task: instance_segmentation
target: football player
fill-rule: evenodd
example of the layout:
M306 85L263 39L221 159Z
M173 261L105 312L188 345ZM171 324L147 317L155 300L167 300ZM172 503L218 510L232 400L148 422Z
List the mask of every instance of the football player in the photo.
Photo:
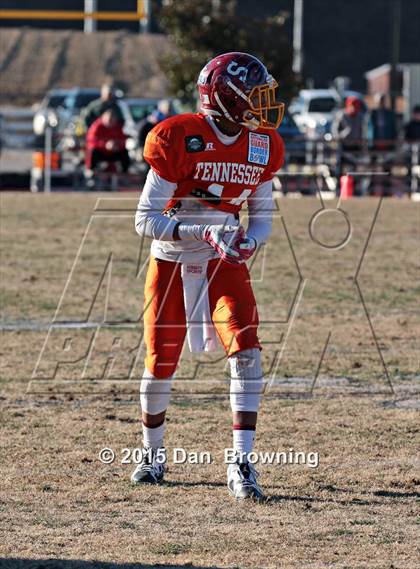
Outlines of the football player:
M260 358L261 347L257 335L258 315L246 262L270 236L272 219L272 178L284 161L284 145L277 131L284 113L284 105L277 97L277 83L258 59L249 54L233 52L213 58L201 71L197 82L202 113L172 116L159 124L148 134L143 155L151 167L139 201L135 223L138 234L153 238L150 263L145 284L144 331L147 351L140 391L144 451L142 460L131 476L133 483L159 483L164 477L164 444L165 415L170 399L170 387L186 336L191 351L211 351L219 341L225 350L231 369L230 399L233 416L233 446L237 462L228 465L228 489L236 499L262 499L263 493L257 481L257 473L247 457L253 448L263 376ZM239 223L239 212L246 201L248 208L248 225L246 231Z

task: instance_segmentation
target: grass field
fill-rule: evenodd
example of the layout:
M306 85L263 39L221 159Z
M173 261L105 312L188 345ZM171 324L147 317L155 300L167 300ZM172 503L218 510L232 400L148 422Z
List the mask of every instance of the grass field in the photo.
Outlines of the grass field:
M343 215L332 201L324 203L327 210L317 215L309 233L310 220L323 205L316 199L278 200L272 240L251 266L260 315L265 369L269 380L259 419L257 450L265 451L311 451L319 453L319 465L257 465L268 500L262 504L236 504L227 494L222 450L230 445L230 416L227 379L221 354L196 359L185 353L174 387L174 397L168 414L167 447L210 452L215 460L209 465L170 465L166 483L159 488L133 488L128 481L133 465L121 463L122 449L140 446L137 394L143 355L141 328L142 289L149 244L140 247L132 222L137 197L6 194L1 196L1 308L2 312L1 375L1 411L0 566L15 568L53 567L69 569L169 567L314 568L340 567L418 568L419 519L419 322L420 262L419 205L407 201L367 199L342 202ZM100 463L98 453L104 446L114 449L117 458L111 466ZM66 326L47 331L56 313L56 321L83 322L86 328ZM105 319L109 327L94 327Z

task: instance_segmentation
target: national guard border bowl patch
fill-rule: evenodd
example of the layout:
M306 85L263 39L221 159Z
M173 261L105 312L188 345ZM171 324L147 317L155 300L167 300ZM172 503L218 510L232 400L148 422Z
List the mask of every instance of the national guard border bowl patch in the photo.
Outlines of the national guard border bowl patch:
M269 160L270 154L270 139L269 135L262 134L251 132L249 134L248 158L248 162L254 163L262 165L267 165Z
M200 135L189 135L191 136L186 136L185 139L186 151L190 153L204 151L205 147L204 141L202 136Z

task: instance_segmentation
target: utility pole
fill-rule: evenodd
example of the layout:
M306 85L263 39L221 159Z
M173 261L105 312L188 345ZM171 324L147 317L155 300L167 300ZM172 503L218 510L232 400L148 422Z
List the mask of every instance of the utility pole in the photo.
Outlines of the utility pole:
M150 33L150 21L151 17L150 0L138 0L137 7L137 11L139 15L139 29L140 33Z
M292 68L295 74L301 77L303 68L303 0L294 0L293 32L293 61Z
M392 28L392 43L391 66L390 89L392 110L395 112L396 108L396 101L399 89L399 82L398 67L400 56L400 47L401 25L401 0L393 0L391 6Z
M86 16L84 20L84 32L85 34L96 32L97 28L97 20L87 16L97 11L97 0L85 0L84 9Z

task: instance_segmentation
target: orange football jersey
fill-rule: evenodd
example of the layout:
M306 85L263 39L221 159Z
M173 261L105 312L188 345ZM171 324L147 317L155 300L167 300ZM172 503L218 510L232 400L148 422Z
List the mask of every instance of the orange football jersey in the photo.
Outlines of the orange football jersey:
M144 158L157 173L166 180L178 184L173 199L166 205L169 210L183 197L192 196L205 205L231 213L237 213L246 199L255 191L258 185L271 179L284 162L284 144L279 134L274 130L259 129L255 132L244 128L236 141L230 145L223 145L203 114L183 114L168 118L154 127L147 137L144 152Z

